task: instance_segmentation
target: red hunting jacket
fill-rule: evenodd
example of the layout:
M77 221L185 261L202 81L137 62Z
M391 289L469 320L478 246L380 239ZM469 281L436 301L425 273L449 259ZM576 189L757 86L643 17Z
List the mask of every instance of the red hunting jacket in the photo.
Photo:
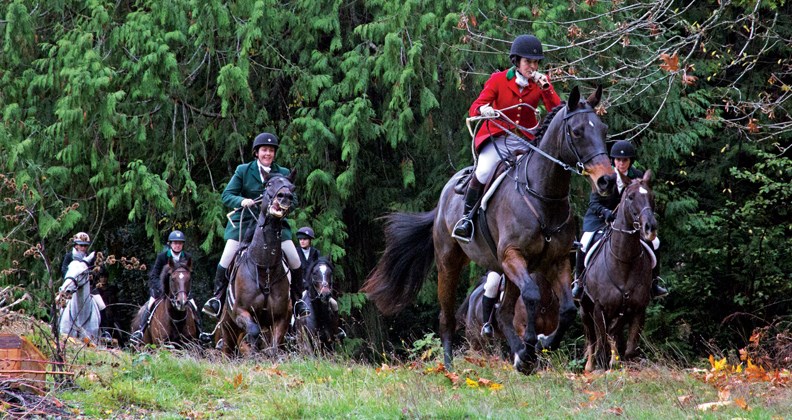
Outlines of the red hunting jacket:
M511 69L493 73L485 84L479 96L470 107L469 113L471 117L480 115L479 106L490 104L496 111L522 102L537 108L542 99L547 113L562 102L552 86L543 91L537 84L532 81L521 92L516 82L516 70L513 66ZM496 119L485 121L481 126L475 137L475 147L477 151L488 137L503 134L503 130L497 126L495 122L513 131L514 127L502 120ZM537 123L534 112L529 107L519 107L504 112L508 117L517 124L526 128L534 127ZM532 140L533 136L527 133L522 134Z

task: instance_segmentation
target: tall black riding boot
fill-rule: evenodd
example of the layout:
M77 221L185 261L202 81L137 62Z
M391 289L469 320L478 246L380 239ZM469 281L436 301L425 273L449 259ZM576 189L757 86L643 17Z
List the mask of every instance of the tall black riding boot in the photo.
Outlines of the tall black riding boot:
M575 279L572 290L572 295L574 300L578 301L582 298L584 289L584 283L582 275L584 270L585 254L580 248L576 252L576 266Z
M654 250L656 259L657 259L656 264L652 272L652 277L651 294L652 298L659 298L664 297L668 294L668 290L659 285L659 281L662 280L659 275L660 271L660 263L659 256L657 250Z
M218 265L214 280L214 296L208 300L202 308L202 312L212 317L217 318L219 315L222 305L221 298L228 284L226 274L227 269L219 265Z
M482 299L483 319L484 323L481 330L481 336L492 337L494 336L494 330L492 324L492 319L494 307L497 302L497 298L491 298L487 296L483 296Z
M301 267L296 269L292 269L292 276L290 286L290 293L294 308L294 313L297 318L302 318L310 315L310 311L306 303L302 299L303 287L302 289L303 281L303 268Z
M143 345L143 337L150 313L148 302L143 305L144 310L140 311L138 315L138 322L139 328L131 334L130 338L130 342L134 345Z
M471 179L464 197L464 205L463 216L456 224L452 233L452 237L464 243L468 243L472 239L474 232L473 214L485 186L479 181L474 172Z

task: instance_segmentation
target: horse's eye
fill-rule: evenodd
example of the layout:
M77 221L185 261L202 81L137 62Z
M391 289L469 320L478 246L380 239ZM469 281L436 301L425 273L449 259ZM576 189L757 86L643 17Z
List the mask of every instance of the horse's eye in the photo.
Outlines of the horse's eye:
M580 129L575 129L571 131L573 132L572 133L573 137L578 138L580 138L582 135L582 130Z

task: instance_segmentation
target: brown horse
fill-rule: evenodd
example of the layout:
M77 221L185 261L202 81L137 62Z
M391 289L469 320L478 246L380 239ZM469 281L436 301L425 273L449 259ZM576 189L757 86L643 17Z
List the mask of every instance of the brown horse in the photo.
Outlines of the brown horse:
M486 278L486 274L477 286L462 303L456 313L457 322L465 328L465 336L472 350L486 350L505 338L503 333L497 322L493 323L495 335L492 339L482 335L481 330L483 323L483 307L484 285ZM564 282L559 281L553 285L546 283L539 285L542 290L535 321L535 328L539 337L548 336L557 329L559 321L559 296L562 296L564 289L570 286ZM518 299L516 303L512 325L518 336L522 336L526 328L527 313L523 301ZM549 290L549 286L554 286L556 290Z
M176 263L169 257L168 265L164 267L160 276L163 287L163 297L155 301L148 320L149 324L143 335L142 343L161 345L165 343L184 345L195 342L198 336L198 318L197 311L190 299L191 283L192 260ZM145 304L140 309L132 326L132 331L139 330L140 313L146 310Z
M300 336L300 340L305 350L319 352L333 352L336 343L340 342L339 329L339 320L337 308L331 308L331 299L333 290L334 266L327 257L320 257L306 269L308 286L304 299L310 304L311 312L309 316L296 320L295 327Z
M228 356L238 352L245 354L258 350L261 341L266 345L265 350L270 354L275 354L284 343L284 338L288 329L290 316L289 281L289 273L282 254L281 243L282 220L292 208L294 186L291 179L283 176L272 176L266 183L257 225L249 246L241 248L229 270L231 274L226 298L215 333L215 342Z
M613 173L607 154L605 142L607 128L594 111L602 95L601 87L585 101L581 101L579 89L574 87L565 106L559 106L548 115L536 136L538 145L526 144L531 152L513 158L502 183L491 194L484 212L480 213L472 242L464 244L451 238L451 230L463 213L463 198L453 190L465 171L458 172L444 187L437 208L424 214L394 213L386 216L386 249L362 289L384 314L395 314L412 302L420 289L435 257L438 271L438 292L440 304L440 332L446 366L450 367L452 360L452 339L455 329L455 304L460 271L471 260L484 269L505 274L508 279L503 305L497 318L509 343L515 366L522 371L533 370L538 342L536 323L538 306L549 289L541 285L571 284L571 269L567 256L575 237L569 198L571 173L585 174L593 188L604 194L608 186L598 181L604 175ZM556 347L575 316L575 307L568 287L561 287L558 329L538 344L542 347ZM517 298L523 299L527 314L526 329L522 337L518 337L511 323Z
M617 361L618 355L623 353L625 360L637 356L639 335L642 329L650 296L652 273L655 258L649 243L657 236L657 224L654 214L654 197L650 185L651 171L646 171L642 179L636 179L626 186L616 211L616 219L598 244L588 252L588 262L585 272L585 293L581 301L580 310L586 338L586 371L591 371L595 365L604 366L609 357L608 367L613 367ZM625 349L623 330L628 325L628 336Z

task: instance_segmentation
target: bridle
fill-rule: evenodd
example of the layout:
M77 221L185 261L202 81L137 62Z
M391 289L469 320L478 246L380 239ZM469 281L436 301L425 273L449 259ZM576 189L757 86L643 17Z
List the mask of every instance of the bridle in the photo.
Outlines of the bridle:
M178 308L177 301L178 303L179 296L183 295L186 302L189 298L189 290L182 289L186 282L176 282L174 281L178 273L180 279L184 278L185 272L189 281L191 275L191 271L187 267L181 266L172 271L169 275L169 293L168 298L171 304L174 308ZM174 291L174 284L178 284L180 288Z
M320 295L320 294L323 289L331 290L332 284L332 270L328 264L324 263L319 263L314 266L311 272L311 283L316 295L324 301L327 300ZM313 275L317 270L321 276L316 280Z

